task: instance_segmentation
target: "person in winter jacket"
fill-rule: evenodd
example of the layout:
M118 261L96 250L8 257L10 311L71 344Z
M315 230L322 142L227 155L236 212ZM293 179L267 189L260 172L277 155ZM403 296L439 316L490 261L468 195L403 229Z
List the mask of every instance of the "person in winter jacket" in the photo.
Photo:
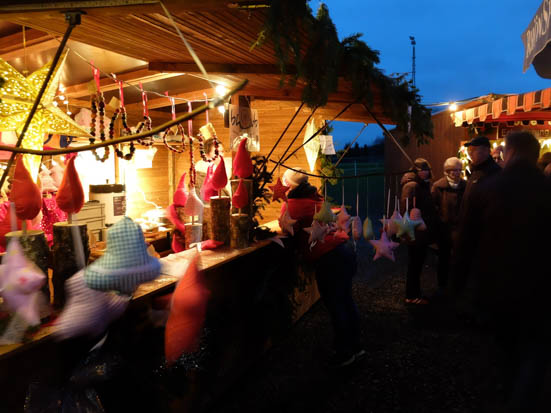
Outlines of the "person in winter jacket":
M438 251L438 267L437 271L439 288L444 289L447 285L450 262L453 243L457 236L458 225L459 221L459 211L466 184L465 180L461 179L462 163L457 157L451 157L446 160L444 164L444 176L433 184L431 192L435 207L439 217L439 225L437 233Z
M308 244L308 233L303 229L311 226L315 212L321 208L323 199L318 193L316 188L308 183L308 177L304 173L291 170L287 170L282 179L283 184L290 187L287 197L289 215L298 221L294 224L294 237L304 258L314 265L317 283L321 298L331 317L334 334L334 352L329 361L329 367L334 368L344 367L353 363L365 356L365 352L360 346L359 313L352 296L352 279L356 272L356 255L352 248L346 243L348 236L342 233L333 232L326 235L324 241L312 247Z
M462 234L457 247L457 258L451 280L456 294L465 293L469 276L473 282L474 302L481 317L496 335L496 340L504 352L506 362L504 374L507 403L506 408L499 411L532 412L541 392L549 358L550 334L549 321L551 314L548 298L551 284L548 256L551 249L551 193L549 183L536 165L540 148L537 140L530 132L514 132L506 136L505 165L503 171L488 178L474 188L460 230Z
M413 207L420 209L424 221L426 225L426 229L422 230L415 230L415 240L408 242L408 266L406 282L406 295L405 302L408 304L428 304L428 300L422 296L421 292L420 279L422 269L426 256L429 244L435 241L438 224L438 217L430 191L430 181L432 177L431 167L428 161L423 158L417 158L414 162L414 167L402 177L401 183L402 187L401 192L401 211L405 214L407 206L410 212Z

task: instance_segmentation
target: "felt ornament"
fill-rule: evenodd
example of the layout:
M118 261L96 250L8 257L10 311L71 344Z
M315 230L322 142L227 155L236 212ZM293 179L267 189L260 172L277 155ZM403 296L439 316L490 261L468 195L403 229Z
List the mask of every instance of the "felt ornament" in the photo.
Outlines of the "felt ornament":
M0 204L0 252L6 252L6 239L5 234L14 230L20 230L22 227L22 220L15 218L15 224L13 221L10 211L10 202L4 202Z
M421 230L422 231L427 229L426 225L423 219L422 218L422 214L419 208L412 208L410 212L410 216L411 220L415 223L416 227L417 230Z
M224 158L220 156L220 161L213 173L212 178L212 187L217 191L221 191L227 184L228 180L225 167Z
M399 237L407 236L411 241L415 241L415 229L416 225L420 224L419 222L415 222L411 220L407 211L404 215L402 220L396 220L397 231L396 235Z
M201 217L203 212L204 206L202 202L197 195L195 188L191 187L187 201L184 208L184 213L189 216L197 216Z
M313 219L319 222L324 223L328 223L335 222L337 218L330 208L330 204L326 201L324 201L322 205L320 210L313 216Z
M188 191L187 191L185 183L186 173L184 173L181 177L178 184L177 188L173 195L173 204L176 206L181 207L185 206L186 202L188 198Z
M357 241L361 238L362 232L362 224L361 219L359 216L355 216L351 218L351 228L352 236L355 241Z
M72 157L68 162L67 166L66 166L64 175L56 196L56 200L57 204L61 210L68 214L74 213L78 213L81 209L84 203L84 193L83 188L74 164L76 157Z
M372 223L368 216L365 218L363 225L363 235L364 239L369 240L373 239L374 235L373 230Z
M172 296L172 300L171 307L165 330L165 356L168 364L172 364L184 353L191 353L198 349L199 340L206 315L206 311L210 292L205 286L202 272L198 268L198 255L196 254L178 283Z
M21 245L18 240L14 238L9 242L6 254L3 258L3 263L0 267L0 292L8 309L20 316L30 325L36 325L40 323L39 309L38 302L41 287L46 281L46 277L38 267L24 256Z
M307 228L303 230L309 233L308 245L309 244L311 249L318 242L323 243L326 235L329 230L329 225L320 224L318 221L314 220L311 227Z
M224 244L224 242L210 239L201 242L198 247L200 251L203 250L212 250L217 248ZM194 245L190 245L191 248Z
M390 241L385 231L383 231L379 240L368 240L375 249L375 255L373 259L375 261L381 257L385 257L391 260L391 261L395 261L394 253L393 250L400 245L394 242Z
M147 254L147 247L141 227L128 217L124 217L107 230L107 248L104 255L85 268L84 276L88 287L102 291L117 291L130 296L140 284L157 278L160 273L161 266L159 260Z
M341 230L347 234L350 230L350 216L347 212L345 205L343 204L340 209L339 213L337 215L337 228Z
M294 235L294 225L297 221L290 216L288 211L288 207L286 207L285 210L278 219L279 225L282 231L291 235Z
M54 181L55 185L58 187L60 186L63 178L64 172L64 168L60 166L57 162L52 162L52 165L50 169L50 175Z
M31 220L37 216L42 206L42 195L40 190L36 184L33 181L23 162L22 157L18 156L13 179L12 182L12 189L10 194L10 198L15 204L16 214L19 219L26 220Z
M233 195L232 198L232 205L237 208L239 209L243 208L248 204L249 200L248 191L247 193L247 188L243 183L243 179L241 179L238 186L236 191Z
M247 138L243 138L240 142L235 156L233 162L233 174L240 178L244 179L250 177L253 173L253 167L249 152L246 148L247 142Z
M384 218L380 220L383 224L384 226L383 230L388 233L387 234L389 238L390 237L396 234L398 230L397 223L398 222L402 222L403 218L398 210L395 210L389 220Z
M281 178L280 180L279 176L275 184L276 185L269 186L273 193L272 196L272 201L276 201L280 199L284 201L284 202L287 201L286 193L290 188L282 183Z
M58 190L58 186L56 186L54 181L49 170L43 166L43 169L40 171L39 176L41 184L41 187L42 193L56 192Z
M211 197L217 195L218 191L214 188L212 183L214 164L210 164L207 169L206 175L200 190L200 198L205 202L209 202Z
M58 319L55 322L53 326L53 333L56 338L61 339L67 339L75 337L84 336L92 338L97 337L104 333L112 322L119 318L123 314L127 307L130 300L129 296L120 295L110 292L97 291L88 287L84 277L84 270L81 270L68 279L65 283L68 299L66 304Z

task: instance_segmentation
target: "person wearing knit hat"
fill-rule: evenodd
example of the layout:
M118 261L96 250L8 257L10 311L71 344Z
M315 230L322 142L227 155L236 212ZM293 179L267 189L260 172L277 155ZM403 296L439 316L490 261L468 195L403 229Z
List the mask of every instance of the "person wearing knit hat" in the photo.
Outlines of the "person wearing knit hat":
M438 267L437 271L438 285L440 291L443 291L447 285L453 241L456 237L459 223L459 211L466 184L465 180L461 179L462 167L462 163L457 157L449 157L444 163L444 176L435 182L431 189L431 193L440 221L437 235L438 249Z
M408 248L408 267L406 279L406 291L405 304L428 304L428 300L421 295L420 277L429 245L434 241L438 226L438 217L433 200L431 196L430 180L432 176L431 167L430 163L424 158L417 158L409 172L405 173L401 181L401 210L403 215L410 213L411 209L416 208L420 210L426 226L426 230L415 229L415 237L407 240Z
M283 175L282 179L282 183L287 186L293 189L300 185L304 183L308 183L308 176L304 173L305 171L299 167L294 170L288 168Z

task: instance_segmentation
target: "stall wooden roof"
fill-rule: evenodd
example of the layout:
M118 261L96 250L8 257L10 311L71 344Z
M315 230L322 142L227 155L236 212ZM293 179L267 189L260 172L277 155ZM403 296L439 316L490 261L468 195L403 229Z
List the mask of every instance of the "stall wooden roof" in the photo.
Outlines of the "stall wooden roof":
M63 79L70 105L88 107L88 84L92 78L90 67L79 55L91 61L104 72L117 74L118 78L133 84L142 82L146 90L162 93L168 90L171 95L182 99L197 100L213 93L211 86L204 78L158 2L153 0L59 1L48 2L4 0L0 8L0 56L21 71L26 67L32 71L51 59L67 26L63 11L70 9L85 10L81 24L74 29L70 37L69 48L75 53L70 53ZM165 0L164 4L173 16L179 28L203 63L212 81L230 86L242 78L250 80L247 88L240 93L264 99L299 102L303 85L299 82L295 87L280 87L281 76L272 44L268 43L260 48L250 49L263 25L268 1L262 2L216 0ZM353 101L349 84L341 80L338 92L330 95L328 104L321 113L334 114L343 107L342 103ZM150 96L149 104L153 118L168 119L171 115L166 109L170 102L166 98ZM140 114L141 97L138 90L126 87L125 98L130 116ZM354 105L340 120L374 122L361 105ZM107 98L118 93L115 82L106 77L100 82ZM384 123L394 124L383 112L381 101L375 96L373 113ZM24 48L21 26L25 26L26 44Z

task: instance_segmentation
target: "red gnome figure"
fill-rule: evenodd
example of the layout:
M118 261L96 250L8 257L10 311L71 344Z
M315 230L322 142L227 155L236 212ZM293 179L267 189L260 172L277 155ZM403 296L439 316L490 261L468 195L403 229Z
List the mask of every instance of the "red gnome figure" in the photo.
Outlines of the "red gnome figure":
M249 198L246 186L243 183L243 179L241 179L239 183L238 187L235 193L233 194L232 201L233 206L239 209L243 208L248 204L249 200Z
M242 179L249 178L253 173L253 168L252 163L249 152L246 148L247 143L248 139L244 137L239 144L239 146L233 161L233 174Z
M225 167L224 158L220 156L220 161L215 170L212 176L211 184L213 188L219 193L227 184L228 180Z
M84 203L84 191L77 171L74 164L76 156L72 156L69 160L65 169L62 181L56 196L56 201L59 208L68 214L78 213L81 209Z

